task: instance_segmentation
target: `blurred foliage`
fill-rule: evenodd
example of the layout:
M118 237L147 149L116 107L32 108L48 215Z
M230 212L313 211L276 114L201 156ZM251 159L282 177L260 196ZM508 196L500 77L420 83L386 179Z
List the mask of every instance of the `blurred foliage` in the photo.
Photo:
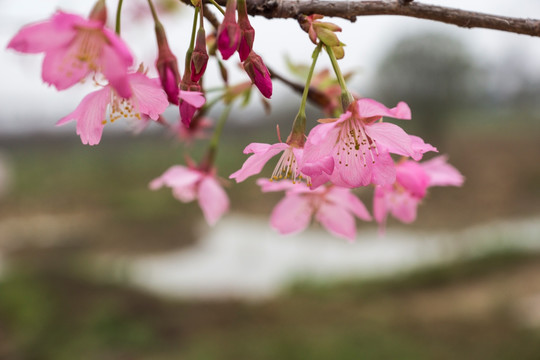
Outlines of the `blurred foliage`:
M478 99L478 91L482 73L477 70L470 55L465 48L462 42L455 38L441 34L414 35L400 39L381 62L378 70L375 84L375 93L388 104L395 104L399 101L405 101L411 107L417 134L428 138L430 143L437 144L444 139L446 123L458 108L471 104Z
M226 301L181 301L163 300L120 286L107 285L90 280L81 271L71 271L67 262L60 266L40 261L38 266L31 260L44 254L37 253L18 256L18 264L0 282L0 358L8 360L15 359L61 360L66 359L210 359L479 359L537 359L540 354L540 331L522 327L515 320L511 303L519 293L505 293L484 310L461 314L458 310L461 303L467 304L471 288L486 292L495 280L501 284L497 291L512 289L512 285L499 280L502 273L513 276L513 281L534 279L540 265L540 257L515 253L503 254L412 273L390 281L358 281L345 284L298 288L277 299L255 304Z

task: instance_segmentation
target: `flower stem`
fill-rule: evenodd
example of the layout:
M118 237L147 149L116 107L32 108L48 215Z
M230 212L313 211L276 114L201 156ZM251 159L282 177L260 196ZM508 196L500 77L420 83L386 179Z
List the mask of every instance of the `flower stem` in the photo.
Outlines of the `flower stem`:
M116 18L115 31L117 35L120 35L121 27L121 11L123 3L123 0L119 0L118 3L117 7Z
M214 0L210 0L210 1L224 16L225 12L221 6Z
M316 63L318 59L322 46L322 42L320 42L314 50L312 56L312 63L307 76L306 84L303 91L300 107L297 115L293 123L292 130L286 143L296 142L299 147L303 146L306 123L306 118L305 109L309 92L310 86Z
M333 51L331 47L324 45L331 61L332 65L334 71L341 89L341 100L344 113L348 108L350 104L354 101L354 99L348 90L345 80L342 74L336 58Z
M232 103L226 106L217 122L213 135L210 141L206 157L204 163L204 168L208 169L212 166L215 159L215 155L216 155L219 142L223 128L228 118L230 111L232 107Z
M148 0L148 2L152 15L153 18L156 25L159 23L160 23L154 5L151 0Z
M198 17L199 7L195 7L195 10L193 22L191 37L189 48L186 54L185 64L186 68L186 71L190 68L191 56L193 52L195 42L195 38L197 30L197 21Z

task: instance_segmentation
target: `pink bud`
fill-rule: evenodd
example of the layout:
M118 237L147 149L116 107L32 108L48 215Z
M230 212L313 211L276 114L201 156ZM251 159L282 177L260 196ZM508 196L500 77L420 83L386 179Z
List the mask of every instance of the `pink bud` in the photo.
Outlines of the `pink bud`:
M164 30L161 24L156 24L155 29L159 52L156 62L156 66L163 90L167 93L169 102L178 105L180 75L178 69L177 60L175 56L170 50Z
M224 19L218 30L217 41L218 48L222 55L223 59L226 60L231 57L238 48L240 40L240 28L236 20L236 0L228 0Z
M272 84L271 77L268 70L263 62L262 58L253 51L251 51L246 59L243 64L244 69L259 90L266 98L270 98L272 94Z
M197 35L196 45L191 56L190 69L191 67L191 81L198 82L204 73L206 69L209 56L208 55L206 47L206 39L205 32L203 28L199 28Z
M238 21L241 32L240 44L238 50L241 62L245 61L252 49L255 35L255 32L249 21L245 0L240 0L238 4Z

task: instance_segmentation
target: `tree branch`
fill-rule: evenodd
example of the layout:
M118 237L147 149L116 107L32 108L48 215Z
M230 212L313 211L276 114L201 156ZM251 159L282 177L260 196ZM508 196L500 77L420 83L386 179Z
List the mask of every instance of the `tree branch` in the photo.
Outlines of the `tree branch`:
M263 16L267 18L297 18L301 14L307 15L316 14L347 19L354 22L358 16L379 15L392 15L405 16L426 19L455 25L467 28L485 28L540 37L540 20L515 18L462 10L453 8L424 4L417 2L403 2L395 0L375 0L365 1L355 0L338 2L326 0L247 0L248 14ZM217 2L224 5L226 0L218 0ZM180 0L186 2L190 0Z

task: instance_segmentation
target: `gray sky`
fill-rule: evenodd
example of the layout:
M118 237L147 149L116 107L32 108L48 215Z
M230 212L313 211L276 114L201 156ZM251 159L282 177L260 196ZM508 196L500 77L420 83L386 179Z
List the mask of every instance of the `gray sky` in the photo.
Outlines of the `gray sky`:
M0 52L0 133L9 133L33 129L41 131L58 131L54 126L55 120L72 111L86 93L93 89L91 85L76 86L60 93L41 82L41 67L42 55L19 54L5 48L11 37L25 24L49 18L56 8L87 15L95 0L0 0L0 45L4 50ZM441 32L452 34L463 40L477 61L488 65L498 58L511 55L523 59L523 65L535 78L540 78L540 38L481 29L470 30L426 20L392 16L359 17L355 24L339 19L332 20L343 28L340 38L346 45L346 57L340 62L344 70L359 70L354 82L361 87L361 93L369 97L371 81L375 81L375 69L382 56L404 35L416 33ZM273 20L257 17L251 21L256 31L255 49L268 64L286 74L284 67L284 58L287 54L293 61L306 63L310 61L310 56L313 46L294 20ZM478 0L474 1L460 0L424 0L428 3L507 16L540 18L540 0ZM153 25L149 15L135 23L123 22L123 36L133 50L137 59L152 67L156 52ZM178 18L163 17L173 52L182 59L187 46L191 22L191 11L184 11ZM276 85L274 93L274 103L290 95L287 89ZM112 23L116 1L108 0L110 24ZM213 66L209 65L208 87L212 85L211 78L218 78ZM126 11L137 2L144 5L145 1L130 0L125 2ZM245 79L245 75L238 71L233 75L239 80ZM318 67L330 66L324 57Z

